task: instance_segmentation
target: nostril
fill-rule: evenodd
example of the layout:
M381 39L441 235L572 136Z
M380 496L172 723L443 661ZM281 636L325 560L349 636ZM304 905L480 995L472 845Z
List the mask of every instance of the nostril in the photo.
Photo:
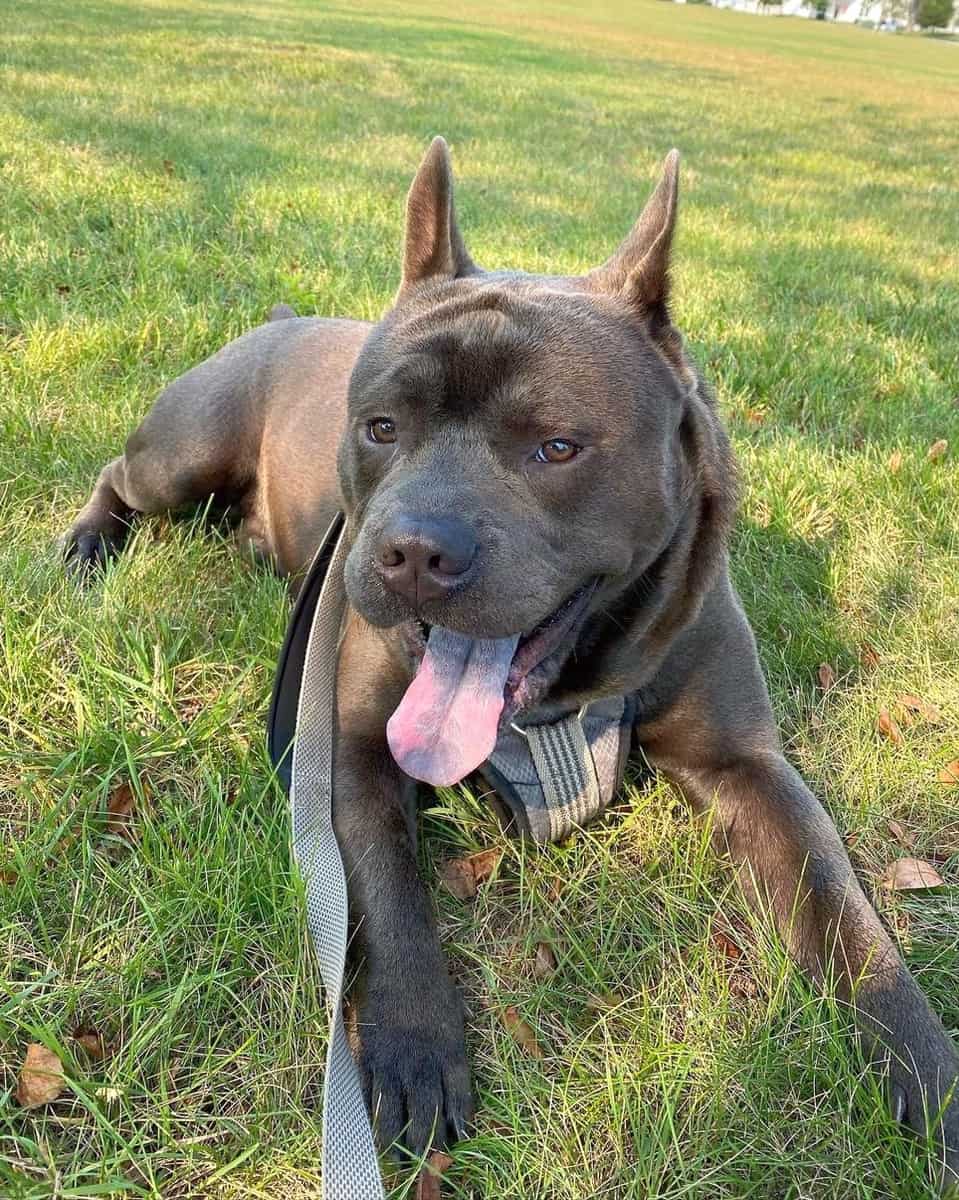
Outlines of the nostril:
M457 576L463 574L470 567L475 552L471 549L468 553L465 548L461 552L455 553L440 552L432 555L427 560L428 569L435 574L442 576Z
M403 564L405 560L405 556L399 549L394 546L388 546L383 548L380 554L380 563L385 567L390 568L399 566Z

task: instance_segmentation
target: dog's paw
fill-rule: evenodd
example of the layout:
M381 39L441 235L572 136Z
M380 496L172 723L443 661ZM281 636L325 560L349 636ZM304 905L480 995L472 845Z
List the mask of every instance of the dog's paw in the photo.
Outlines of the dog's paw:
M931 1136L933 1141L934 1169L938 1177L936 1181L942 1197L959 1200L959 1079L956 1080L956 1093L949 1098L949 1091L937 1082L931 1086L901 1067L893 1067L890 1072L889 1093L891 1114L895 1120L922 1138Z
M103 569L107 564L122 548L128 530L125 526L121 531L92 528L88 525L77 523L58 539L58 544L67 572L82 580L91 573Z
M415 1024L399 1021L389 1005L364 1004L359 1016L360 1069L378 1143L384 1149L397 1145L420 1157L431 1148L441 1148L467 1136L474 1112L459 996L451 986L449 997L427 1004Z

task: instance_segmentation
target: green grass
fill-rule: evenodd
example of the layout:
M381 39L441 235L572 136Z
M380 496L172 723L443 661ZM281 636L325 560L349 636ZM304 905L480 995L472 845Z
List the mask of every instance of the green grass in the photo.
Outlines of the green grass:
M105 581L81 592L63 579L52 544L161 385L256 322L280 299L308 312L376 317L396 289L403 193L430 135L442 131L453 144L463 225L477 261L566 273L601 262L638 213L664 151L677 144L686 156L677 267L677 316L721 396L747 484L733 567L760 644L789 754L830 808L868 882L898 853L886 821L899 820L954 887L942 895L878 900L947 1026L959 1027L959 793L936 786L936 770L959 753L959 58L952 44L656 2L463 6L415 2L341 5L41 0L3 6L0 121L0 740L0 1197L120 1195L288 1200L316 1195L324 1018L291 873L284 799L269 778L262 723L288 603L280 583L236 553L227 535L184 521L150 521ZM568 846L533 852L505 842L489 810L464 790L436 797L426 818L423 869L480 846L505 845L498 876L471 907L436 890L446 946L466 994L480 1111L476 1136L456 1150L445 1193L516 1200L926 1198L924 1149L897 1134L848 1039L849 1018L797 976L766 929L749 921L702 829L663 783L631 788L616 813ZM25 1045L38 1039L62 1054L70 1089L53 1107L24 1114L12 1098ZM939 704L945 722L910 726L900 749L876 736L877 710L907 690ZM105 798L124 779L141 799L135 847L104 831ZM536 1029L545 1057L526 1058L505 1032L500 1013L512 1003ZM102 1063L85 1059L70 1036L81 1025L101 1031L110 1047ZM543 982L532 975L534 945L554 938L560 968ZM839 683L824 697L814 682L821 660L836 667ZM719 930L731 931L745 954L729 959ZM945 459L927 462L930 442L951 439ZM874 671L859 662L863 642L879 654Z

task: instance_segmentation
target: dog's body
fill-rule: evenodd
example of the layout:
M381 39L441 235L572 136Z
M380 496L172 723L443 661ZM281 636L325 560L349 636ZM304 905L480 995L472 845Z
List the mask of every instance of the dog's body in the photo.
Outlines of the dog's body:
M379 324L299 318L284 310L169 386L99 482L67 540L74 561L94 562L121 546L131 518L216 496L242 512L242 533L296 582L336 510L345 508L352 547L345 572L351 607L339 664L335 813L364 967L361 1063L385 1144L402 1135L413 1150L461 1133L472 1113L460 1001L446 973L429 903L415 864L414 779L451 783L481 763L501 722L530 708L559 715L597 697L629 694L636 703L635 740L701 811L712 807L717 838L736 862L751 900L770 909L795 958L817 979L831 970L881 1058L889 1060L893 1111L917 1131L933 1126L944 1148L942 1180L959 1174L959 1100L939 1113L959 1074L959 1057L857 883L840 839L823 810L782 756L753 640L728 576L725 545L734 506L733 465L715 407L668 317L667 273L677 194L675 155L631 236L608 263L580 279L479 271L466 253L455 222L445 144L436 140L410 191L403 282L395 308Z

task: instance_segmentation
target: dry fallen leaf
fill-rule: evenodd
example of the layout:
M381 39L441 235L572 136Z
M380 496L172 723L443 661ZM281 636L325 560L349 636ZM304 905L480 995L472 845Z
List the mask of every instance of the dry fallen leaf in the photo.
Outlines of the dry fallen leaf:
M904 694L896 697L896 703L908 712L917 714L922 719L932 723L939 723L942 718L941 713L937 706L915 695L909 694Z
M137 842L138 833L134 824L136 797L129 782L122 782L113 789L107 802L105 832L131 842Z
M102 1037L94 1031L88 1030L79 1030L72 1035L74 1039L83 1049L89 1058L95 1061L102 1060L105 1056L105 1048Z
M56 1100L64 1089L64 1078L61 1060L41 1043L30 1043L27 1048L17 1087L17 1098L20 1105L28 1109L35 1108Z
M714 930L712 934L712 941L721 951L726 958L733 960L739 960L742 956L743 952L740 946L730 937L725 933L719 930Z
M836 681L836 674L833 668L829 663L823 662L818 666L818 678L821 689L826 692L832 688Z
M901 451L895 449L890 456L887 462L887 467L892 474L898 474L901 468L903 461L903 455Z
M878 719L878 728L880 733L899 747L904 744L904 737L898 724L885 707L880 712Z
M439 872L441 880L452 895L461 900L472 899L477 893L476 881L467 859L449 860L441 866Z
M907 857L896 860L890 864L880 881L884 887L893 890L921 890L944 886L944 881L937 871L929 862L915 858Z
M552 947L546 942L537 943L533 967L533 973L536 978L541 980L547 978L553 974L557 967L557 961Z
M880 664L880 659L877 651L869 642L863 642L860 647L859 658L861 666L866 670L871 671L877 669Z
M889 819L887 825L892 835L901 847L908 850L915 849L915 838L906 832L905 828L896 819Z
M454 896L462 900L472 899L477 895L478 887L489 879L502 857L502 850L493 848L459 859L447 861L440 869L440 876L443 883Z
M531 1027L520 1015L518 1009L514 1006L508 1006L503 1013L503 1022L518 1046L531 1056L538 1059L543 1057L542 1051L536 1039L535 1033Z
M859 831L853 831L848 833L843 837L843 841L847 848L853 848L858 842L861 836Z
M434 1150L429 1155L419 1174L415 1196L415 1200L441 1200L442 1193L441 1184L441 1176L452 1164L452 1158L443 1152Z
M11 868L5 868L0 871L0 883L11 886L17 883L19 876L17 872Z
M930 447L927 454L928 459L933 462L937 461L945 456L948 450L948 441L945 439L937 439Z
M938 781L947 786L959 786L959 759L955 759L940 770L938 774Z

